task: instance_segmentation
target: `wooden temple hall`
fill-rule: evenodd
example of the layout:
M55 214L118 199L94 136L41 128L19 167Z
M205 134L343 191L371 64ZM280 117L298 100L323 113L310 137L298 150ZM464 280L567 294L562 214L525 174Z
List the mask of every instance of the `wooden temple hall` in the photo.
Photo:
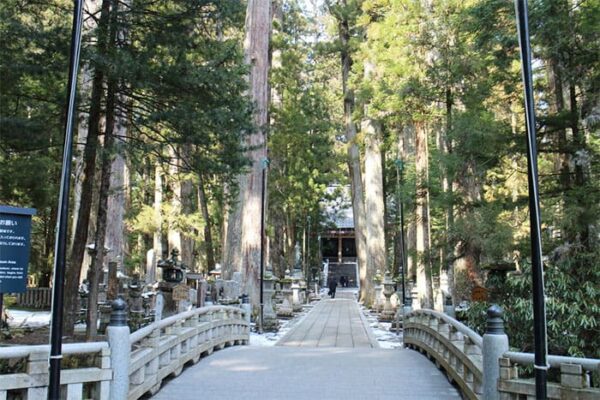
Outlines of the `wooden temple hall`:
M354 223L349 186L330 186L328 189L329 199L323 201L321 205L327 217L330 229L321 234L320 243L322 258L322 269L323 285L327 285L332 280L336 280L338 287L358 287L359 279Z
M321 246L323 261L323 276L327 275L327 281L334 279L338 282L338 287L357 287L358 283L358 270L356 248L354 233L354 229L348 230L344 229L334 230L321 237Z

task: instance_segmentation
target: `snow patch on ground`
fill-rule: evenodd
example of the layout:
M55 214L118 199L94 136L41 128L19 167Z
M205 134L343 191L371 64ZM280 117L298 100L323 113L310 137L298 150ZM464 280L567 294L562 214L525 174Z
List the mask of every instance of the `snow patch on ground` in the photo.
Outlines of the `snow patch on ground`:
M47 311L35 311L15 310L11 309L7 311L8 319L8 325L12 328L23 327L35 328L49 326L50 322L50 318L51 314Z
M252 322L249 345L252 346L260 346L264 347L273 346L295 326L304 319L313 306L311 305L303 306L303 310L291 319L279 319L279 330L276 332L266 332L262 334L258 333L255 323Z
M403 348L403 337L402 332L397 333L390 331L392 324L391 322L380 322L378 319L377 314L361 306L361 309L379 344L380 348L385 349L399 349Z

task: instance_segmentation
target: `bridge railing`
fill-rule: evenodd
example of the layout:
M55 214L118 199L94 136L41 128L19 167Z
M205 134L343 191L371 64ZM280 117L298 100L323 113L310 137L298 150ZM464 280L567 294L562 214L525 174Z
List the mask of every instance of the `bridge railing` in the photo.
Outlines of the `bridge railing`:
M136 400L148 392L156 393L166 377L179 375L185 364L196 363L204 356L228 346L246 344L249 339L249 324L244 317L244 311L240 308L224 306L212 306L195 309L169 317L130 334L123 305L116 313L113 304L113 314L121 314L120 323L113 324L112 316L108 332L108 342L63 344L62 351L64 358L61 373L61 398L68 400L87 398L98 400ZM23 346L0 347L0 400L8 400L25 398L29 400L47 399L49 345Z
M138 399L147 392L154 394L159 390L162 382L168 376L178 376L186 363L197 363L201 357L209 355L215 350L219 350L232 345L246 344L249 339L249 326L243 315L243 310L235 307L221 306L211 306L192 310L164 319L135 332L130 335L131 354L129 365L129 386L128 399L133 400Z
M559 382L548 382L547 389L548 399L576 399L585 400L600 399L600 388L591 388L591 382L590 378L592 373L600 371L600 360L595 359L555 356L550 355L547 359L550 369L559 369ZM498 382L498 388L501 400L519 400L523 398L531 399L535 398L535 384L534 380L519 377L518 366L534 366L534 354L530 353L510 352L505 352L499 360L500 368L500 378Z
M407 347L416 349L427 355L437 366L444 369L450 379L458 385L464 395L469 399L477 399L481 397L483 390L483 368L482 351L483 341L481 336L466 326L445 314L431 310L422 309L414 311L404 317L404 343Z
M107 342L92 342L86 343L63 344L62 351L64 359L61 374L62 396L67 399L91 398L101 400L109 400L110 383L112 376L110 349ZM0 371L0 400L14 399L47 400L48 370L48 360L50 348L47 344L37 346L26 346L0 347L0 369L8 369L17 370L14 372ZM83 362L82 357L87 360Z
M508 338L503 329L502 310L494 305L488 311L488 319L486 333L483 337L456 320L442 313L431 310L419 310L411 312L404 316L404 342L407 347L416 349L427 355L439 367L445 370L450 380L455 382L467 399L508 400L535 399L535 380L519 377L518 366L533 366L534 354L509 352ZM560 380L556 382L548 382L548 399L600 399L600 388L591 387L590 374L600 372L600 360L549 355L548 360L549 368L560 368Z

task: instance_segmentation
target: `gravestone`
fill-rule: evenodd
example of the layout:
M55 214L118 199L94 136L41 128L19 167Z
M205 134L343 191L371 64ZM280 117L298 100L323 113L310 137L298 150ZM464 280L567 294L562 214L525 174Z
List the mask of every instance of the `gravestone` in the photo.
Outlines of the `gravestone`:
M159 291L156 296L155 303L155 321L159 321L163 319L162 318L164 307L164 298L163 293Z

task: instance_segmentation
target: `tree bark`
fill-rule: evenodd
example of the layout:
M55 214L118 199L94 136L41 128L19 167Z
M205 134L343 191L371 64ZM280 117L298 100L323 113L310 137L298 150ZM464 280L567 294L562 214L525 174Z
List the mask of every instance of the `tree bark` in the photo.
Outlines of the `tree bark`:
M163 221L162 214L163 186L162 169L157 160L154 169L154 200L153 204L154 212L154 221L156 229L153 235L153 257L151 269L151 273L149 278L151 283L158 280L157 261L165 257L162 238L162 227Z
M116 83L114 78L109 78L107 88L106 113L106 124L104 136L104 145L102 153L101 176L99 195L95 241L94 254L89 270L89 286L88 307L86 319L86 339L93 340L97 335L98 290L103 271L105 254L104 247L107 232L108 202L111 177L112 155L114 140L115 112ZM113 16L117 14L113 9Z
M206 271L207 273L215 269L214 245L212 235L212 225L208 209L208 202L206 197L204 177L200 173L198 176L199 180L198 189L198 203L205 223L204 230L204 237L206 253Z
M182 240L181 230L178 221L181 216L182 203L181 192L181 177L179 173L180 172L181 160L171 145L169 148L169 157L168 178L167 183L169 188L170 200L170 214L168 218L168 228L167 235L168 249L169 255L176 248L181 256Z
M455 298L454 281L454 261L455 255L454 253L455 245L454 241L450 235L454 228L454 171L446 164L443 169L443 188L446 193L448 200L446 207L446 245L443 252L442 268L446 268L448 280L448 289L449 293L453 298L453 304L457 304L457 298ZM454 98L451 87L446 87L446 127L442 140L442 151L446 156L450 156L453 152L453 143L449 133L452 131Z
M416 248L417 256L416 260L417 268L417 282L418 294L421 308L432 308L433 304L433 295L431 277L430 244L429 198L428 177L428 157L427 130L424 123L420 122L416 124L416 157L415 161L416 165L417 185L416 212Z
M381 147L383 139L380 124L372 119L368 119L363 122L363 130L365 137L365 207L369 212L366 216L367 237L366 240L370 262L368 264L367 277L375 276L376 269L383 273L387 272L386 241L384 227L385 214L384 203L382 160ZM374 288L371 280L367 278L365 290L370 301L365 303L369 306L374 300Z
M245 146L248 150L247 155L251 163L248 174L238 176L239 195L237 204L233 205L229 215L227 245L231 248L227 250L227 259L225 263L225 275L227 279L233 271L240 271L242 275L242 291L249 295L250 301L256 308L259 304L259 290L260 258L262 242L261 223L263 175L262 171L267 154L266 150L268 121L268 101L269 42L271 26L271 0L248 0L245 27L246 33L244 43L245 61L250 67L249 81L250 97L254 104L253 119L254 131L245 138Z
M121 118L115 118L115 134L113 139L115 156L111 166L109 197L107 207L107 213L110 217L110 223L107 227L105 246L109 249L109 261L113 261L117 263L118 271L124 271L124 263L126 251L125 228L124 224L126 208L128 181L127 183L128 170L122 142L126 135L126 129ZM121 119L121 123L117 122Z
M79 312L79 295L78 291L82 265L88 239L88 229L93 199L93 193L95 177L97 144L100 127L101 111L101 104L103 93L104 70L95 66L88 122L88 131L84 154L84 177L81 189L80 207L78 211L72 251L66 266L65 289L64 335L73 336L75 323ZM98 51L105 55L107 50L109 17L110 7L110 0L102 0L101 13L98 25L99 36L98 41Z
M360 153L356 138L356 126L352 118L355 103L353 91L349 87L349 76L352 64L352 58L350 52L350 35L349 22L346 14L338 16L338 25L341 48L342 79L344 102L344 127L346 140L348 144L347 152L349 173L351 182L352 202L355 236L358 260L360 285L360 301L364 303L369 301L368 290L370 284L367 268L368 261L365 228L365 219L364 194L360 161ZM347 7L345 0L341 3Z

